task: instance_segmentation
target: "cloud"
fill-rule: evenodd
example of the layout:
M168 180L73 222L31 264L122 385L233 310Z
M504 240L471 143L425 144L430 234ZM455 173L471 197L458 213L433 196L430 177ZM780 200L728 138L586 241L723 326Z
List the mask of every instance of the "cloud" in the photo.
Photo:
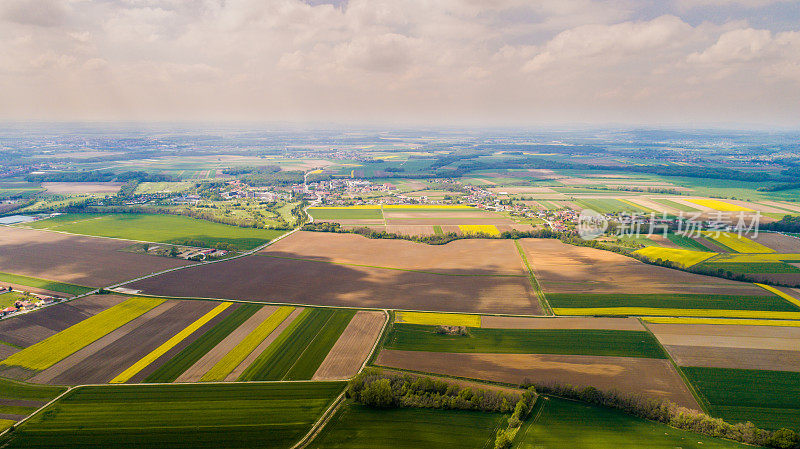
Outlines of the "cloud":
M768 29L741 18L720 21L718 16L683 16L679 2L652 9L642 0L492 0L361 0L335 1L265 0L182 0L34 1L6 0L0 3L0 72L0 118L119 119L411 120L434 123L457 121L488 123L560 121L652 121L727 117L792 122L800 113L800 29Z

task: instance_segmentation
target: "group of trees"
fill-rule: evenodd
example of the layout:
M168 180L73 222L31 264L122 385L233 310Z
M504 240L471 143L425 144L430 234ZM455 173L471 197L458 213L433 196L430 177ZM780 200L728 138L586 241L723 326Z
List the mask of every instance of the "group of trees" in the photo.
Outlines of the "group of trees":
M536 384L534 388L541 393L567 398L618 409L638 417L667 424L673 427L714 437L725 438L744 443L782 449L800 449L800 438L795 431L784 428L774 431L759 429L750 422L731 424L698 411L685 408L667 400L648 397L641 395L627 394L616 391L602 391L592 387L578 388L570 385L554 384ZM529 381L522 386L534 386Z
M800 233L800 216L785 215L781 220L775 222L763 224L761 225L761 229L773 231L784 232Z
M83 170L85 171L63 172L57 172L38 174L30 174L25 177L26 181L31 182L115 182L126 182L134 180L141 182L168 182L177 181L177 178L172 176L158 173L154 174L143 171L128 171L116 173L112 171L108 171Z
M515 410L515 404L519 401L521 396L496 391L463 387L458 384L424 376L413 376L409 374L386 373L379 369L371 368L365 370L350 381L348 385L347 396L364 405L379 408L395 408L406 407L463 410L472 410L488 412L510 413Z

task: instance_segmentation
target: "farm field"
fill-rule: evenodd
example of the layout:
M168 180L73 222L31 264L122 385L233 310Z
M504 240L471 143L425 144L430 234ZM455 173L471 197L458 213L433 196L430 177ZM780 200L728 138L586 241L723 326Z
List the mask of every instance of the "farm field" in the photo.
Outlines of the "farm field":
M64 387L54 386L47 386L33 385L0 378L0 432L27 416L66 390Z
M311 379L354 316L356 311L327 309L306 309L296 320L292 322L264 352L242 373L239 380L300 380Z
M370 311L358 311L344 330L314 374L313 380L326 380L347 379L356 375L369 356L377 341L388 318L384 312Z
M722 232L715 232L707 231L703 233L704 236L729 249L733 252L744 253L774 253L774 250L748 238L744 235L740 236L734 233Z
M4 249L0 254L0 272L84 286L101 287L137 277L157 271L194 263L185 260L129 253L118 251L131 245L131 241L109 239L3 226L0 230L0 246Z
M402 240L369 239L359 235L300 231L279 241L257 253L264 255L299 259L324 261L333 263L359 265L371 267L426 271L445 274L504 275L527 276L527 272L515 248L513 241L472 239L457 240L444 245L430 245Z
M520 239L520 243L525 252L536 277L544 292L548 295L555 293L649 294L666 293L681 293L727 295L764 295L769 293L751 284L695 274L647 264L619 254L592 248L572 246L553 239Z
M467 326L468 327L481 327L482 317L477 315L443 313L421 312L396 312L396 322L401 323L429 325Z
M528 420L519 431L513 447L523 449L556 449L568 447L578 449L601 449L634 448L671 449L679 448L688 449L721 449L746 448L751 446L725 440L712 438L634 417L616 410L557 398L540 398L541 415L535 420Z
M115 182L46 182L41 185L48 193L59 195L94 194L102 195L113 194L119 191L123 183Z
M26 348L14 354L1 362L0 366L8 368L18 367L29 370L38 371L48 368L54 364L90 343L162 303L162 300L134 298L116 305L74 325L58 333Z
M344 388L344 383L312 383L273 384L157 385L82 387L73 391L11 433L2 437L3 447L38 448L133 447L189 448L289 448L306 433L321 414Z
M481 316L481 327L485 328L506 329L585 329L643 331L646 330L636 318L614 318L592 317L551 317L543 318L496 316Z
M668 294L628 294L624 295L602 294L574 294L552 293L546 296L553 309L593 308L642 308L665 309L708 309L731 310L767 311L784 312L800 312L800 307L776 295L768 296L689 294L672 293Z
M493 446L496 428L502 427L505 417L501 414L472 411L401 408L384 410L366 407L349 401L338 412L309 446L311 448L384 449L401 448L437 449L448 446L479 449Z
M0 273L0 282L13 285L31 287L42 291L62 293L74 296L90 292L95 288L83 286L25 276L6 273Z
M254 255L212 264L206 264L164 274L128 284L124 287L140 290L147 294L180 297L196 297L258 301L276 303L363 308L391 308L405 310L426 310L459 312L537 314L541 313L527 276L485 276L466 273L460 276L327 263L318 261L298 260Z
M31 223L30 227L92 236L107 237L152 242L188 244L195 246L213 246L223 244L238 250L249 250L265 243L281 235L284 231L268 230L233 226L176 215L130 214L80 214L73 217L70 213L57 216L58 220L47 219Z
M126 300L124 296L114 295L91 295L67 302L43 308L33 312L19 315L0 321L0 341L22 348L30 346L65 329Z
M475 379L517 385L528 382L545 385L555 382L581 387L590 386L603 390L619 390L667 399L691 409L699 409L698 404L671 363L665 359L579 355L549 354L449 353L382 349L374 363L378 366L451 376L469 379Z
M715 252L699 251L684 249L667 248L652 246L648 246L635 252L654 261L660 259L674 262L684 267L690 267L717 255Z
M800 430L800 406L796 399L800 393L800 372L693 367L683 367L682 370L707 404L712 416L718 416L730 422L750 421L763 428L774 429L784 427Z
M569 329L487 329L471 328L467 336L438 334L435 326L407 324L395 324L387 337L384 348L388 349L416 351L470 353L541 354L589 355L655 358L667 358L657 341L648 332L640 331Z

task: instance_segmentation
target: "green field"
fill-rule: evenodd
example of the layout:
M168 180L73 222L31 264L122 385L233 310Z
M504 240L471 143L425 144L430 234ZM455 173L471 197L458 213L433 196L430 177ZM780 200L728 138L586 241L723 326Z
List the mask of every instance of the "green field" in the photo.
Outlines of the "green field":
M247 250L252 249L282 235L285 231L238 227L176 215L134 214L64 214L56 217L31 223L31 227L60 231L78 234L165 243L186 244L193 246L207 246L212 247L224 244L238 250Z
M651 333L640 331L600 330L544 329L529 330L525 329L496 329L470 328L468 336L436 334L437 326L406 324L395 324L386 341L385 347L389 349L436 352L479 353L561 354L661 358L666 358L666 354Z
M337 395L343 390L345 384L332 382L317 383L204 385L196 384L83 387L74 390L0 440L0 444L8 448L84 448L88 447L117 448L149 447L168 448L289 448L304 435Z
M150 383L163 383L172 382L176 379L232 332L259 310L262 306L251 304L246 304L241 306L204 334L147 377L143 382Z
M800 373L779 371L691 367L681 368L706 404L712 416L716 416L730 422L739 422L750 421L760 427L771 429L785 427L800 431Z
M358 208L348 209L319 208L309 208L308 213L316 220L327 220L350 219L364 219L381 220L384 218L381 209L375 209Z
M301 315L296 318L242 374L239 379L244 381L257 380L297 380L310 379L314 374L325 357L354 315L356 311L348 310L320 309L306 309Z
M559 449L563 448L580 449L636 449L640 448L657 449L721 449L753 447L731 441L713 438L686 431L676 429L663 424L645 420L609 408L556 398L540 398L533 414L538 413L541 406L541 413L536 420L530 419L518 432L514 447L518 449Z
M577 204L601 213L620 213L624 212L633 213L642 213L646 212L642 208L637 208L625 202L613 199L582 198L584 199L573 199L573 202Z
M36 298L32 296L24 294L20 292L16 291L11 291L9 292L0 293L0 308L5 308L13 306L18 301L22 301L35 300Z
M623 307L642 307L672 309L706 309L779 311L796 312L800 310L794 305L777 296L717 295L689 294L628 294L624 295L610 294L577 294L549 293L546 297L553 308L578 308Z
M719 270L730 271L733 273L741 273L745 274L752 273L767 274L771 273L775 274L788 273L800 273L800 268L779 261L775 262L733 263L720 262L716 263L712 260L698 264L697 266L714 270Z
M3 360L0 366L17 366L32 370L43 370L49 367L119 327L141 315L165 301L161 299L139 298L132 298L103 311L16 353Z
M650 198L651 201L655 202L674 209L684 212L697 212L701 209L696 208L667 199L662 199Z
M4 282L23 285L29 287L38 288L68 294L73 296L83 294L95 290L94 288L72 284L64 283L37 278L0 272L0 283Z
M31 384L0 378L0 414L24 416L28 415L36 410L50 400L65 391L66 387L55 386L39 385ZM6 416L13 419L0 419L0 432L6 429L16 423L16 416ZM25 405L8 405L20 400L25 401Z
M666 237L672 242L684 249L705 252L714 251L706 247L696 240L686 236L677 234L670 232Z
M439 449L449 447L480 449L494 447L494 438L497 428L505 424L505 416L500 414L471 411L420 409L414 408L382 409L369 408L355 403L349 403L342 407L311 444L308 448L389 449L403 448L416 449Z

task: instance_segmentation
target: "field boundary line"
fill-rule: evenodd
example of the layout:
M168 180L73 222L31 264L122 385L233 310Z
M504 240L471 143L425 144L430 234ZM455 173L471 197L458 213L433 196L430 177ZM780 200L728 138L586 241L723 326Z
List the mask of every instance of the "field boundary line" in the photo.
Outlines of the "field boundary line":
M645 321L641 317L637 317L641 325L650 333L657 343L667 355L667 358L677 373L680 377L690 393L694 398L702 412L710 416L708 405L704 402L703 398L674 360L671 353L667 349L660 341L653 331L647 326Z
M546 315L554 316L555 314L546 298L544 293L539 284L534 272L529 263L526 255L520 244L518 239L515 239L514 242L518 252L523 262L527 269L529 274L528 276L530 283L539 302L543 312Z
M347 386L345 388L329 407L313 425L307 434L291 447L291 449L302 449L308 446L325 427L328 423L335 415L339 408L344 402L345 394L346 396Z
M337 262L322 260L289 257L264 254L257 254L258 256L279 259L313 262L333 264L336 265L351 266L391 270L429 274L445 276L476 277L527 277L527 275L507 274L463 274L445 273L422 270L377 266L353 263Z

